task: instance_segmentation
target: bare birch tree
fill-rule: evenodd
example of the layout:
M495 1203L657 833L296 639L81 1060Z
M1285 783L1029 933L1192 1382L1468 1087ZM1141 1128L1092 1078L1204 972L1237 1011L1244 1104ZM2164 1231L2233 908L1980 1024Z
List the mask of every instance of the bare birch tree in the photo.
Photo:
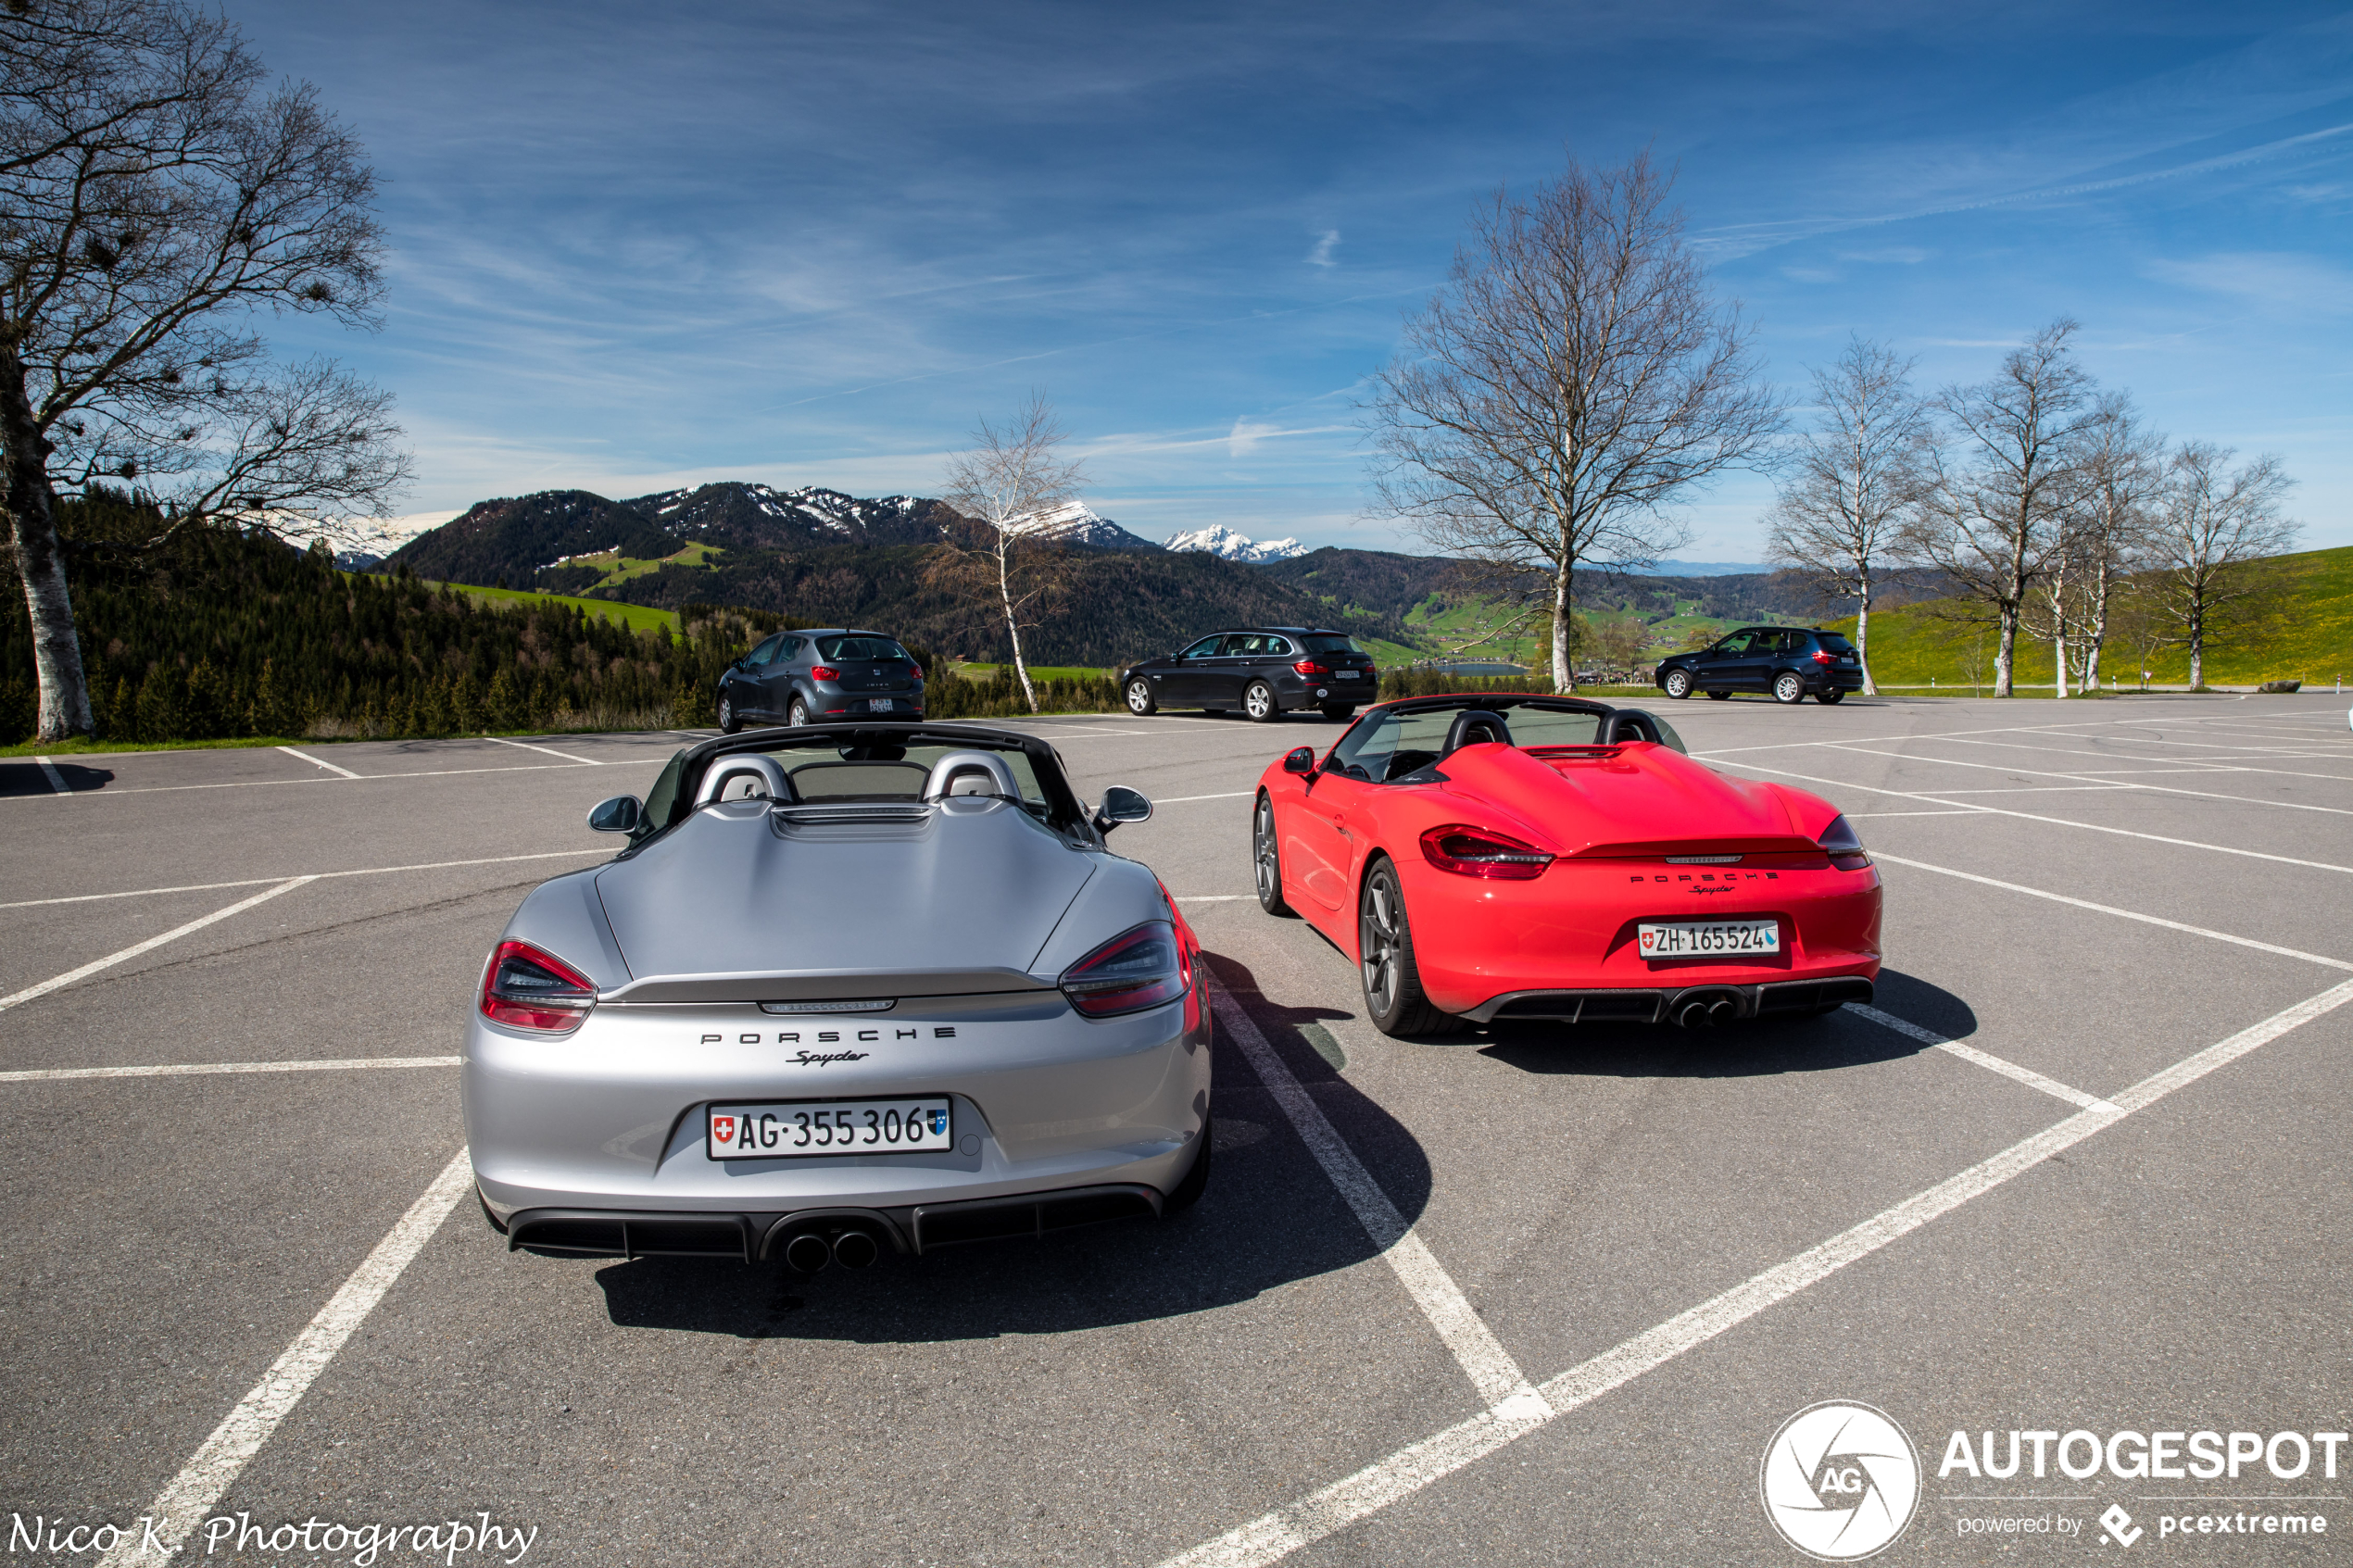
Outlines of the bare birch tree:
M2064 521L2074 499L2080 441L2096 414L2092 379L2075 363L2070 343L2079 325L2063 317L2006 357L1999 373L1983 384L1944 388L1934 404L1951 424L1959 450L1957 466L1947 466L1940 450L1936 482L1906 540L1907 552L1943 571L1957 591L1965 618L1996 627L1994 696L2012 696L2017 637L2029 593L2043 579L2065 541Z
M1869 621L1878 580L1901 530L1928 486L1929 410L1908 384L1916 360L1899 358L1889 346L1857 337L1832 365L1812 371L1818 423L1793 445L1768 522L1768 558L1793 566L1825 595L1859 603L1855 644L1867 695L1878 695L1869 658Z
M2233 450L2207 443L2187 443L2175 450L2167 467L2167 483L2145 538L2152 587L2171 643L2187 650L2191 688L2202 688L2205 651L2226 635L2233 617L2267 586L2259 563L2262 558L2285 553L2300 529L2281 511L2293 483L2275 456L2266 455L2233 469Z
M134 484L180 528L261 518L275 508L376 508L403 486L409 470L386 395L325 361L274 365L250 322L260 308L330 315L352 326L376 326L382 236L371 212L374 177L356 142L299 82L264 92L262 68L230 22L183 0L9 0L0 10L0 463L5 463L4 506L33 629L44 740L90 732L92 718L66 573L69 554L90 546L59 535L56 496L100 480ZM153 547L153 539L110 542L109 548Z
M1029 538L1048 513L1075 498L1086 477L1081 464L1059 455L1067 434L1042 394L1033 394L1026 404L1000 426L982 419L975 433L973 448L951 460L945 499L974 524L975 538L950 541L937 569L939 575L965 581L985 579L999 600L1017 675L1031 712L1038 709L1021 639L1025 618L1055 585L1046 558L1051 545Z
M2145 537L2152 504L2164 483L2164 440L2145 428L2126 394L2103 396L2082 442L2073 504L2061 553L2063 567L2046 581L2044 611L2053 636L2058 696L2066 696L2070 668L2077 692L2096 691L2116 592Z
M1752 332L1735 306L1718 307L1683 233L1683 215L1667 202L1672 180L1642 155L1621 168L1594 169L1576 163L1521 200L1501 190L1473 214L1470 238L1457 252L1446 286L1404 324L1404 352L1378 373L1366 410L1377 449L1376 509L1414 523L1431 544L1501 582L1540 572L1548 590L1539 613L1550 618L1555 688L1572 690L1575 574L1580 566L1645 567L1689 537L1670 510L1692 491L1729 468L1755 460L1781 425L1780 399L1758 381Z

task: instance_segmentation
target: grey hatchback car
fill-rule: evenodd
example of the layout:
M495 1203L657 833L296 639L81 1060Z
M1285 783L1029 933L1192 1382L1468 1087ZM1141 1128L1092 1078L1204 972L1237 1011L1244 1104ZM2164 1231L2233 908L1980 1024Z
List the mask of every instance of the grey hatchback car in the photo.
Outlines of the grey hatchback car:
M921 719L925 704L925 671L900 643L884 633L852 629L815 629L778 633L765 639L722 674L717 696L718 724L724 733L735 734L749 721L796 725L855 718Z

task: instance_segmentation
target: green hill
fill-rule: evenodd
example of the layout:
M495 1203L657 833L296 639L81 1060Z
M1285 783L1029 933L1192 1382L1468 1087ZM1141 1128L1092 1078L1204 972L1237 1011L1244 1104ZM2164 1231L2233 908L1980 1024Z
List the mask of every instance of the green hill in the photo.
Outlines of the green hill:
M2206 649L2205 678L2210 685L2250 685L2282 678L2322 685L2353 674L2353 546L2276 558L2280 591L2265 613ZM1951 601L1931 601L1873 613L1869 633L1869 657L1875 679L1884 686L1967 687L1993 684L1994 629L1959 626L1937 617L1938 608ZM2020 635L2016 680L2019 686L2050 688L2055 678L2052 648ZM2157 650L2147 665L2154 684L2182 685L2189 679L2186 649L2169 647ZM2112 636L2103 655L2103 669L2128 688L2137 682L2136 648ZM1854 616L1832 623L1853 634Z

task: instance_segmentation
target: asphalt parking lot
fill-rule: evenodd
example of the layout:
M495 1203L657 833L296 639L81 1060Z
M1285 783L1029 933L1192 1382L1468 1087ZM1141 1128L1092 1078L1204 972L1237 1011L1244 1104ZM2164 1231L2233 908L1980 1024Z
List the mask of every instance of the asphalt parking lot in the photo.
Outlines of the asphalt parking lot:
M1883 1561L1969 1562L2149 1549L2220 1562L2330 1557L2353 1529L2353 743L2341 697L1655 704L1714 765L1822 792L1855 820L1885 878L1887 967L1873 1012L1718 1032L1551 1026L1396 1042L1366 1024L1352 965L1300 922L1266 917L1250 896L1249 791L1268 759L1338 727L1180 716L1043 721L1085 796L1128 784L1159 809L1114 838L1181 898L1220 979L1214 1181L1189 1214L808 1275L675 1260L560 1261L509 1253L467 1196L454 1052L483 955L525 888L613 847L582 825L590 804L648 784L678 734L182 752L0 763L0 1169L7 1203L0 1502L19 1529L129 1527L107 1561L157 1563L136 1522L161 1515L183 1562L351 1562L321 1529L432 1525L375 1562L1349 1564L1800 1562L1759 1502L1759 1464L1785 1420L1819 1400L1864 1401L1904 1427L1921 1461L1918 1512ZM2219 1478L1968 1473L1947 1442L2011 1434L2255 1433L2268 1449ZM2261 1517L2326 1518L2325 1534L2261 1535Z

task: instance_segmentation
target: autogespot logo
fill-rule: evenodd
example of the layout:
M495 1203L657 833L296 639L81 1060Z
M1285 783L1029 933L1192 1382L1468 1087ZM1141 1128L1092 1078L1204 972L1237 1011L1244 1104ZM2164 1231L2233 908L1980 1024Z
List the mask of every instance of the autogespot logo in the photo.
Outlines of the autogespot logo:
M1911 1521L1919 1499L1920 1464L1909 1436L1886 1414L1870 1406L1846 1401L1825 1401L1800 1411L1782 1424L1768 1445L1761 1466L1760 1487L1766 1514L1781 1537L1798 1550L1822 1561L1845 1562L1869 1557L1897 1540Z

